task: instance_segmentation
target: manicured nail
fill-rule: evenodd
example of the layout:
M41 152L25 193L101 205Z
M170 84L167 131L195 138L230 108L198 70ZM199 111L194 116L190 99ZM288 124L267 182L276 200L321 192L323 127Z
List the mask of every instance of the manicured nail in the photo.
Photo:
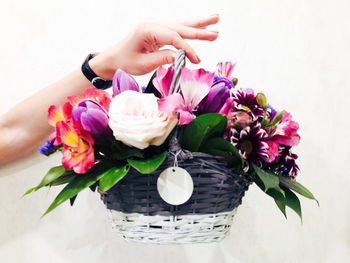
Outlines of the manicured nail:
M198 63L202 61L201 60L198 56L197 54L196 56L196 60L197 58Z

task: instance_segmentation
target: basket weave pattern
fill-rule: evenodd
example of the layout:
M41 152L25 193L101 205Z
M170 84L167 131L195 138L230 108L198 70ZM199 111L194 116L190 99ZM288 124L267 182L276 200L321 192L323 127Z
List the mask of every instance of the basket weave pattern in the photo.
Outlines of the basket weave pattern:
M111 224L113 229L120 233L125 240L134 242L164 244L178 244L201 243L217 242L223 239L228 235L236 209L234 211L208 215L200 215L196 214L176 216L145 216L141 214L135 213L128 214L113 210L109 210Z
M169 153L167 158L164 162L155 172L145 175L141 174L133 169L119 182L105 194L101 194L101 197L108 209L116 210L126 213L138 213L150 216L156 215L167 216L173 216L191 214L212 214L231 211L241 204L242 198L250 183L246 177L237 174L231 169L227 168L225 160L222 158L203 153L182 150L177 158L178 166L185 169L192 177L194 185L194 191L190 199L185 203L181 205L171 205L162 200L157 190L157 180L161 172L165 169L174 165L174 154Z

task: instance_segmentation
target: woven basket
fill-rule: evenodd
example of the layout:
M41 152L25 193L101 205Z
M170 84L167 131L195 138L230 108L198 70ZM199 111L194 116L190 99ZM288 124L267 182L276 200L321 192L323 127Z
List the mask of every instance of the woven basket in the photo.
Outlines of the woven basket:
M157 170L147 175L141 174L134 169L130 169L129 173L119 182L106 193L101 193L101 198L109 211L110 218L113 228L129 241L163 244L171 244L212 242L222 240L228 233L237 207L241 204L242 198L250 183L248 178L237 174L233 169L228 168L224 158L198 152L191 152L180 148L176 135L172 135L169 144L169 152L167 158ZM194 190L189 200L181 205L171 205L165 202L160 196L157 189L157 181L161 172L167 168L173 166L175 162L192 176ZM181 74L176 70L184 65L184 53L178 53L175 63L174 75ZM173 79L173 84L177 81Z

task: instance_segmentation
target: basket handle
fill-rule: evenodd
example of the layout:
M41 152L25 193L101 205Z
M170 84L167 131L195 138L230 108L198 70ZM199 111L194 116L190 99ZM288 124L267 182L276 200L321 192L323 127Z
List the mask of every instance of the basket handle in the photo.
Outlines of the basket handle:
M169 95L176 93L178 93L180 90L180 79L181 75L182 67L185 66L185 61L186 55L184 50L183 49L179 49L176 54L174 64L174 73L173 73L171 85L169 91Z

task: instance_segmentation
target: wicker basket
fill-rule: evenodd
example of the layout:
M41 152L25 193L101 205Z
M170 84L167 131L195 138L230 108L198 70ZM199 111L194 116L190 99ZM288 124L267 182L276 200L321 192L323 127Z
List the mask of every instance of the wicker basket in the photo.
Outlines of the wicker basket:
M157 170L150 174L144 175L133 169L119 182L106 193L101 193L101 198L109 211L110 218L113 228L129 241L163 244L176 243L176 244L187 243L210 242L222 240L229 232L233 217L237 207L241 204L242 198L250 183L248 178L237 174L234 170L230 169L223 158L197 152L191 152L181 149L177 141L177 136L173 136L169 143L170 149L167 158ZM193 194L187 202L181 205L170 205L161 198L157 190L157 179L163 170L174 165L174 161L180 167L185 169L192 177L194 188ZM184 53L178 53L175 63L174 75L179 75L184 61ZM177 81L173 79L173 84Z

